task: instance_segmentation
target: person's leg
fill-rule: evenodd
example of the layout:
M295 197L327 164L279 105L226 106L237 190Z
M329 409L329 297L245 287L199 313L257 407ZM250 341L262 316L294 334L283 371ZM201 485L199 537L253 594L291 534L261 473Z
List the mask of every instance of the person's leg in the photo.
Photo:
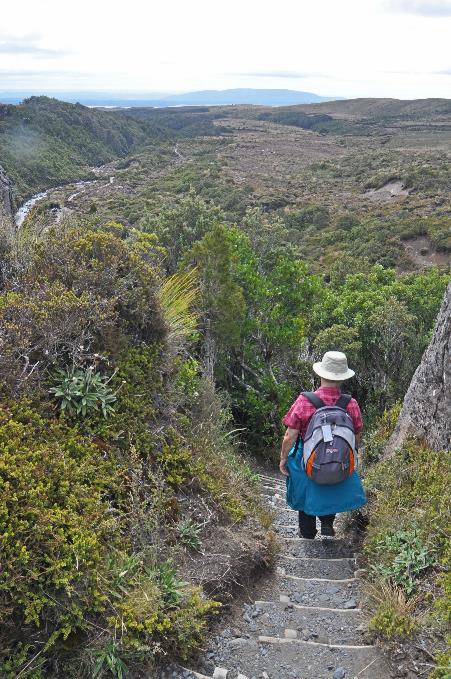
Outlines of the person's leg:
M314 539L317 532L316 525L316 517L309 515L302 511L299 511L299 522L300 536L309 539Z
M331 514L329 515L324 515L319 517L321 524L321 534L327 536L335 536L335 531L333 525L335 518L336 514Z

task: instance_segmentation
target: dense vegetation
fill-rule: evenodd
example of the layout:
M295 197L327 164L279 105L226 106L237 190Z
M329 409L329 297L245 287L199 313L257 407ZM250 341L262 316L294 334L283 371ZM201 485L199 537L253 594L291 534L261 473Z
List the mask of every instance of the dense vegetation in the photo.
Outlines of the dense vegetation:
M1 395L0 424L1 551L4 556L0 578L0 675L8 677L84 676L141 676L166 653L183 658L201 643L203 630L219 602L195 571L199 548L222 527L234 527L227 539L241 531L262 536L270 520L255 499L256 478L240 452L239 442L257 458L272 457L280 439L282 414L299 390L313 387L311 363L331 348L345 351L358 376L348 386L364 407L367 429L372 429L381 414L401 400L428 340L449 276L447 257L450 250L449 160L445 152L389 148L384 120L407 126L410 119L388 105L361 121L346 101L302 110L210 109L136 110L131 113L95 111L35 97L18 107L2 107L0 119L2 162L16 183L16 196L83 176L89 166L123 158L94 184L79 190L61 188L37 206L18 233L3 234L0 304ZM448 564L440 521L447 509L440 457L412 443L390 463L379 462L385 432L380 430L367 441L368 485L375 499L365 553L387 594L384 606L375 605L374 632L389 637L395 629L410 635L419 625L417 608L428 604L424 575L432 574L442 611L446 605L437 574ZM364 191L382 187L393 178L402 181L412 192L404 202L369 202ZM419 261L405 245L419 239L432 261ZM186 553L195 565L187 573ZM428 486L423 503L415 498ZM438 103L433 115L445 115ZM382 427L392 426L386 414Z
M390 643L403 642L412 650L438 648L435 671L430 656L426 658L432 673L422 673L434 679L447 679L451 666L451 655L446 650L446 636L449 631L451 605L450 560L451 507L448 489L451 475L450 457L446 451L434 452L418 442L410 441L388 461L379 459L385 442L393 429L400 408L396 407L384 415L376 431L367 438L367 461L373 463L366 476L366 483L370 496L369 526L365 541L365 555L367 599L373 615L370 625L373 634Z
M20 670L32 677L59 675L64 666L65 677L123 675L127 668L147 668L166 651L183 657L200 642L207 615L218 606L176 571L179 550L200 548L201 529L219 520L223 523L266 520L254 497L254 478L229 439L227 410L195 359L187 357L187 348L196 325L188 304L197 295L194 276L164 279L158 263L164 253L153 235L128 231L113 223L97 226L74 222L35 239L24 232L18 240L5 244L4 288L0 299L3 395L0 418L1 553L2 559L0 614L0 676L15 677Z
M163 111L136 109L131 116L119 111L114 112L87 108L79 104L69 104L43 96L29 98L19 105L0 105L0 154L1 164L14 183L14 195L17 205L28 195L46 188L78 179L92 178L91 168L125 156L157 140L161 144L165 139L181 136L212 133L211 117L177 110L171 115Z

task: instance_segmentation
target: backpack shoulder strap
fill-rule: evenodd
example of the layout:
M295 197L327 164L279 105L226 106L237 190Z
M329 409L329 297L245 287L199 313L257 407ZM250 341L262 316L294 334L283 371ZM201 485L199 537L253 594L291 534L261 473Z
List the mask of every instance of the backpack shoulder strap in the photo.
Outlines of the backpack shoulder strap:
M325 407L325 404L319 396L312 392L302 392L302 396L303 396L308 399L311 404L317 409L324 407Z
M352 398L352 396L348 394L342 393L339 398L335 404L336 406L346 410Z

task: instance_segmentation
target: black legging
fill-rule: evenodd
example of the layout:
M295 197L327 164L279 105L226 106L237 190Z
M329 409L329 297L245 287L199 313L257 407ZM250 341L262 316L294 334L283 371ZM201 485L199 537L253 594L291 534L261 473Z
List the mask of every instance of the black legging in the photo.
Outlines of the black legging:
M302 511L299 511L299 525L301 536L305 538L312 539L316 536L317 532L316 525L316 516L309 515ZM331 514L329 515L318 516L322 524L327 524L332 525L334 521L336 514Z

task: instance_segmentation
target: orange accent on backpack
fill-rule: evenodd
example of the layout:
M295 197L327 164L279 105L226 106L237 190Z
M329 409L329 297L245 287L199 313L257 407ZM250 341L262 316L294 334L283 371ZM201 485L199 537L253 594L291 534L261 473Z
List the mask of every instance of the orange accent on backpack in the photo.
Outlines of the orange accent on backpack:
M350 452L350 457L349 476L351 476L352 475L355 469L355 459L353 451L351 447L349 448Z
M307 476L311 478L312 477L313 465L314 460L316 453L316 449L314 449L311 454L307 462L306 467L306 472Z

